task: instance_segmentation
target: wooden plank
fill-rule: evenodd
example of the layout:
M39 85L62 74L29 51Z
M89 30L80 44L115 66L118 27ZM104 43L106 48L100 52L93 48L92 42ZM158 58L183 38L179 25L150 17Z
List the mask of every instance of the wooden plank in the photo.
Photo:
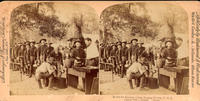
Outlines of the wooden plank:
M80 77L85 78L85 72L81 72L76 70L72 68L69 68L68 70L68 74L69 74Z
M95 77L93 80L90 94L98 94L99 92L99 78Z
M176 78L176 72L172 72L167 70L163 68L160 68L159 70L159 74L160 74L170 77L170 76L174 78Z

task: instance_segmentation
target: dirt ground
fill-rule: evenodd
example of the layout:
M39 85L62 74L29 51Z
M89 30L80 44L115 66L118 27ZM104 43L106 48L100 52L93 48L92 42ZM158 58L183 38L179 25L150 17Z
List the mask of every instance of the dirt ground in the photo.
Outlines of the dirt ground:
M115 75L113 77L113 81L112 78L112 73L109 71L100 70L100 93L103 95L120 95L118 94L123 95L147 95L145 94L150 95L148 94L155 95L153 94L158 95L175 95L176 93L169 90L165 88L161 87L160 87L157 89L152 89L145 87L145 89L141 90L138 88L130 89L128 82L126 78L120 78L119 76Z
M82 95L86 94L82 91L81 90L70 87L61 89L57 88L54 89L56 90L48 90L47 88L39 89L38 85L35 79L35 77L29 78L26 76L21 77L23 78L22 82L21 80L19 71L12 71L11 69L10 74L10 91L11 95L75 95L73 94L78 95Z

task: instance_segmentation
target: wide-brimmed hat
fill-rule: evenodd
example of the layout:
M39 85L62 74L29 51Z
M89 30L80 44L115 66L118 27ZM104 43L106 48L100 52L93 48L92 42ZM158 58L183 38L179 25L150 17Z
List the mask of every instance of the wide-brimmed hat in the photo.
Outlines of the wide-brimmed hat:
M45 39L41 39L40 42L41 44L41 41L46 41L44 42L48 41Z
M121 42L127 44L127 41L126 41Z
M166 38L165 45L169 42L171 42L173 44L175 42L171 40L173 39L167 39Z
M76 39L74 42L74 46L77 42L81 43L80 39Z
M132 41L136 41L137 43L138 39L135 38L131 40L131 42L132 44Z
M29 42L35 44L37 42L33 41L31 41Z

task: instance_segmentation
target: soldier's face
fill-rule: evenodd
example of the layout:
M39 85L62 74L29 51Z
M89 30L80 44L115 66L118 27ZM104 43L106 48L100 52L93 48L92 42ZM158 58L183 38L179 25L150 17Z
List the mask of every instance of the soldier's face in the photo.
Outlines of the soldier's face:
M136 41L132 41L132 45L136 45Z
M121 49L121 45L118 45L118 49Z
M29 49L31 47L28 45L26 45L26 48Z
M145 57L142 57L139 59L140 63L144 63L145 61Z
M49 57L48 60L48 61L50 64L53 63L54 58L53 57Z
M21 49L24 49L24 46L22 44Z
M129 48L132 46L129 44L125 45Z
M79 48L81 45L81 43L80 42L76 42L75 46Z
M34 44L32 43L30 43L30 46L34 46Z
M41 45L44 45L45 43L45 41L43 39L41 42Z
M124 43L122 43L122 47L125 47L127 45Z
M171 42L167 42L166 45L169 49L170 48L172 47L172 43Z
M111 47L114 49L116 49L116 46Z
M181 40L176 40L177 45L180 46L182 45L183 41Z
M91 44L91 43L92 42L87 40L85 42L87 47L88 46Z

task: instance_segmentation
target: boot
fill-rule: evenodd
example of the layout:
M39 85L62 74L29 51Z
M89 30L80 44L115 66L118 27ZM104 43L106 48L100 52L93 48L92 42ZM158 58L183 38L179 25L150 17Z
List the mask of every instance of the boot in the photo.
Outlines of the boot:
M134 89L133 88L132 80L129 80L129 83L130 89Z
M53 89L53 77L54 79L53 75L51 75L48 80L49 81L48 84L48 89L51 90Z
M42 88L41 80L38 80L39 89L43 89Z

